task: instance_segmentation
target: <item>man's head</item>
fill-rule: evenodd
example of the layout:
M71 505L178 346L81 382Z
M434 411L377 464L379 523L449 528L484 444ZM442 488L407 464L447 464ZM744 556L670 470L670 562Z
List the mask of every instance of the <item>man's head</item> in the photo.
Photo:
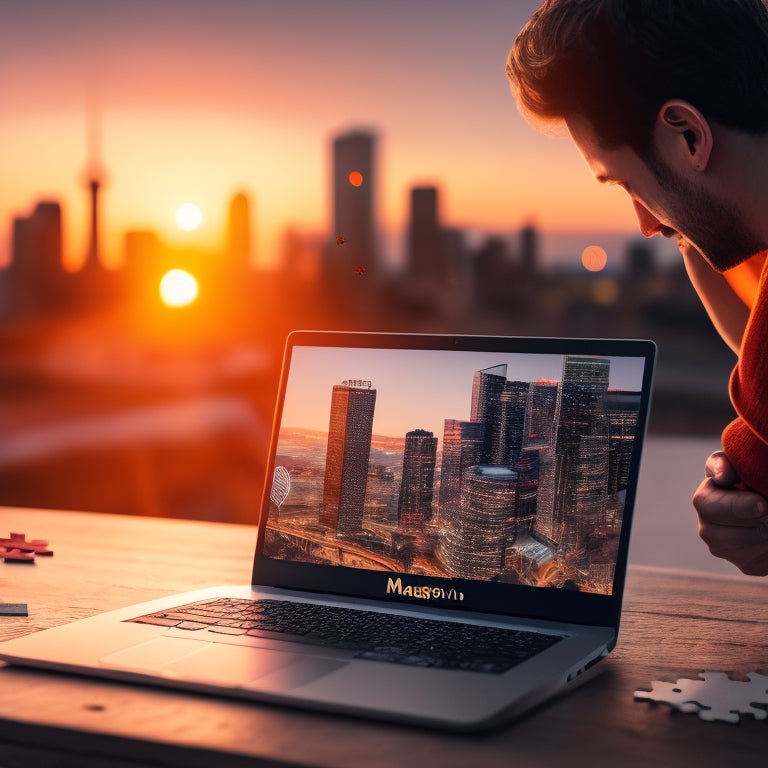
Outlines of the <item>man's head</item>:
M737 202L722 191L720 180L701 172L723 163L712 149L724 131L741 136L768 136L768 12L762 0L546 0L517 37L507 60L507 75L522 113L534 124L564 124L598 180L621 185L630 194L643 234L683 235L701 250L716 269L728 269L766 246L745 224Z
M577 114L590 122L604 147L629 146L642 158L651 146L654 122L662 105L673 98L690 102L710 121L748 133L768 133L768 13L763 0L546 0L517 36L508 57L506 71L522 113L536 121L561 121Z

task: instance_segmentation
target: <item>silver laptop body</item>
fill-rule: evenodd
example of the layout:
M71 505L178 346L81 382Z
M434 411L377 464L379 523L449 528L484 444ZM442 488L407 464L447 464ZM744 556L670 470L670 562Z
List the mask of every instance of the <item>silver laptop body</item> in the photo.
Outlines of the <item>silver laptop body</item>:
M588 670L611 651L617 639L632 517L655 360L655 345L648 341L325 332L295 332L287 340L270 451L251 586L214 588L158 599L0 643L0 659L15 664L457 730L485 728L515 716L582 683Z

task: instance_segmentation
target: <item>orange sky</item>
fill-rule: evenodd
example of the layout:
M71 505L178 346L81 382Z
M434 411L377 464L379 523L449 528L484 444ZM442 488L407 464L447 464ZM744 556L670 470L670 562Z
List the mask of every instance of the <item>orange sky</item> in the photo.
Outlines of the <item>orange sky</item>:
M532 220L543 230L635 231L634 215L622 192L597 186L569 140L541 136L528 127L515 109L503 75L505 56L516 32L538 1L418 2L245 0L100 3L95 0L29 0L16 6L0 26L0 168L0 260L9 258L11 217L30 214L37 199L57 199L63 204L65 254L75 266L86 252L88 211L85 188L89 105L97 104L100 158L106 171L102 216L104 255L112 264L121 258L123 233L128 229L154 229L170 244L193 243L214 251L221 244L228 201L239 190L251 196L257 263L274 263L282 231L288 226L329 234L329 143L333 135L353 127L374 128L380 136L377 187L381 229L391 237L390 256L406 223L409 187L429 182L441 187L441 211L444 224L510 233ZM204 213L203 225L191 235L174 226L173 212L183 202L195 202Z

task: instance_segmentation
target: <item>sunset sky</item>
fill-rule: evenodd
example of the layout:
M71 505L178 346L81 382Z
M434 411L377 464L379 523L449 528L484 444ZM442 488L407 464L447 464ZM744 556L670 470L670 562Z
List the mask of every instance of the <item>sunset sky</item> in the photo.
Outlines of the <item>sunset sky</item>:
M285 227L327 235L330 212L329 144L334 135L355 127L372 128L379 134L378 179L379 223L392 259L406 222L409 188L415 184L435 184L441 188L441 216L446 225L510 234L531 221L545 232L583 231L581 247L598 242L595 231L635 232L634 214L622 191L597 186L568 139L539 136L519 116L504 77L504 61L512 40L539 0L387 0L130 0L0 0L0 262L9 259L12 216L29 215L39 199L57 199L63 204L65 256L75 267L86 253L88 212L85 182L90 162L100 161L105 177L102 214L103 254L111 264L121 259L123 233L130 229L154 229L171 245L194 244L214 251L222 242L228 202L240 190L251 196L257 264L274 264ZM184 233L174 224L174 211L184 202L194 202L203 212L203 223L193 233ZM610 259L619 262L624 255L606 239ZM89 136L98 156L89 156Z

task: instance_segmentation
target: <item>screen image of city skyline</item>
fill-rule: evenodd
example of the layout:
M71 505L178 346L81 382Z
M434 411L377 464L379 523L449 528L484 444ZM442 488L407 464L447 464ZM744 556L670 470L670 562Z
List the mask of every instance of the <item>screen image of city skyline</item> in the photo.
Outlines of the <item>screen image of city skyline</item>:
M281 420L282 428L294 428L327 432L333 386L352 380L369 382L377 392L373 429L375 435L398 438L415 429L427 430L442 441L445 419L469 420L472 397L473 374L478 371L506 364L508 381L562 381L563 355L506 354L475 352L406 350L332 349L321 347L296 347L293 353ZM640 392L644 362L642 358L614 357L610 359L609 389Z
M307 0L204 3L199 0L105 4L83 1L30 0L7 11L0 29L0 67L4 74L0 97L0 158L5 172L0 191L0 264L9 262L13 217L28 216L39 200L57 200L62 205L64 257L68 270L82 266L88 252L89 216L88 178L100 179L101 257L110 267L121 264L125 231L152 230L172 246L218 252L225 237L227 204L236 192L245 191L252 204L253 263L276 266L286 228L327 236L331 217L331 147L334 136L360 127L377 135L375 178L349 177L352 185L375 184L376 223L387 256L396 260L409 215L409 189L430 184L440 189L440 218L447 226L512 234L530 223L545 233L583 233L549 247L552 257L577 260L588 245L605 248L609 265L623 258L607 236L637 232L631 205L619 191L600 189L568 141L538 134L518 114L503 74L505 56L519 28L540 2L533 0L511 3L484 0L472 5L437 2L375 4L336 0L321 4ZM183 204L196 206L201 219L191 228L173 219Z

